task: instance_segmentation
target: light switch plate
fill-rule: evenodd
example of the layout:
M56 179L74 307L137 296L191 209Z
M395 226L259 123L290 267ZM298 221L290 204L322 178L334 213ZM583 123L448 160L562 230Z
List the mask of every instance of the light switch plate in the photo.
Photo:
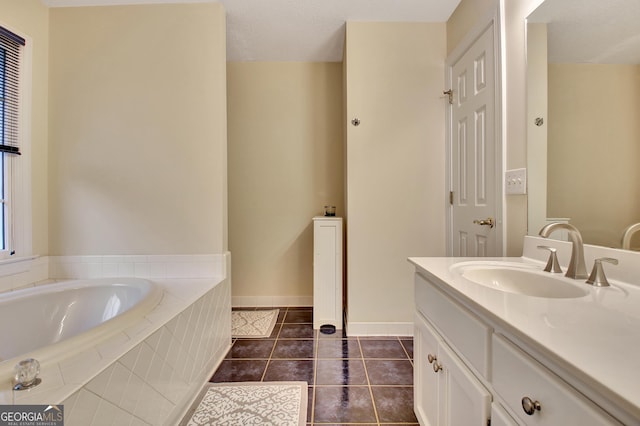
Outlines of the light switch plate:
M527 194L526 177L526 168L517 169L509 170L505 172L505 190L506 194Z

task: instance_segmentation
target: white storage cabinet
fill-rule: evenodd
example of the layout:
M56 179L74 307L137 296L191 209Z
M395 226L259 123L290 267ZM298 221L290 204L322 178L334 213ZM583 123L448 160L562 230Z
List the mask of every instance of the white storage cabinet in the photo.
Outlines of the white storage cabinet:
M343 218L319 216L313 218L314 229L313 300L313 325L315 330L324 325L333 325L338 329L342 329L342 306L343 284Z

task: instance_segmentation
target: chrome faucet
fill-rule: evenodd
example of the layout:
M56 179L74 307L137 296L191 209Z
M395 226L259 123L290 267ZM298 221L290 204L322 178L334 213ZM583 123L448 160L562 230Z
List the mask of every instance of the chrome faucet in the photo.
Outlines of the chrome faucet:
M550 234L557 230L564 230L568 231L568 237L572 244L572 249L570 262L565 276L574 279L584 279L588 277L584 256L583 240L578 229L572 225L567 223L554 222L547 225L542 228L539 233L540 237L548 238Z
M636 232L640 231L640 223L636 223L636 224L631 225L624 230L622 241L622 249L631 249L630 244L631 246L631 241L632 237Z

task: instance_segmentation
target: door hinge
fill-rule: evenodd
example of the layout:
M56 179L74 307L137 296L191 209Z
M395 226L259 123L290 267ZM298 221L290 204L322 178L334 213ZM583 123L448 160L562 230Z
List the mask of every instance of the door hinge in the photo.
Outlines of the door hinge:
M452 89L448 89L450 90L443 91L443 95L444 94L448 96L448 100L449 104L453 104L453 93Z
M491 426L491 418L488 418L487 421L487 426Z
M450 191L449 196L449 201L450 205L453 205L454 203L454 195L453 191Z

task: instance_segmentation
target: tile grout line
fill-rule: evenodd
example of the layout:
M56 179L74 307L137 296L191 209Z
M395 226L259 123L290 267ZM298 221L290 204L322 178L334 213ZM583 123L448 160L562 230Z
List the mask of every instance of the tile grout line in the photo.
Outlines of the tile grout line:
M282 329L282 324L283 324L287 314L288 308L285 308L285 313L283 317L283 321L281 324L280 322L280 327L275 337L274 338L274 343L266 363L264 370L261 377L260 382L264 382L265 377L272 360L273 354L277 345L278 338ZM277 318L276 319L276 326L278 325Z
M313 355L314 357L313 380L312 393L311 408L310 425L313 426L315 421L315 397L317 382L318 355L319 345L319 341L320 337L319 334L319 330L314 330L314 351ZM312 319L312 328L313 326L313 317Z
M371 384L369 377L369 372L365 360L365 355L361 344L360 337L357 337L357 340L361 355L362 355L363 367L365 372L365 376L367 381L367 387L369 391L376 420L376 425L380 426L380 421L377 408L375 401Z
M413 368L414 366L413 359L409 354L405 346L402 342L402 340L400 336L398 336L398 340L406 355L410 362L412 366Z

